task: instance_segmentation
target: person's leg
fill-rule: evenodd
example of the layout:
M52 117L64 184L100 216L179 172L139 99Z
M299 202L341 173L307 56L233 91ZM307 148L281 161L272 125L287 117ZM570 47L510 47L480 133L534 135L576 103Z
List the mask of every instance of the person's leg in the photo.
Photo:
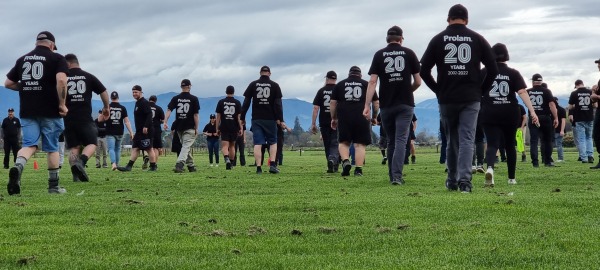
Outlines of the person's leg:
M391 108L382 110L381 115L385 131L388 137L388 157L389 163L388 165L390 181L398 183L395 184L401 184L404 182L403 177L403 167L405 163L407 148L406 149L409 133L409 128L412 117L414 111L412 107L404 105L399 105Z
M490 167L493 168L495 164L495 159L500 143L501 130L500 126L489 124L485 124L483 128L485 133L485 136L487 140L487 147L485 157L485 161L488 168Z
M240 166L244 166L246 165L245 152L245 144L244 140L240 140L236 143L238 150L239 148L239 155L238 155L240 163Z
M277 141L276 148L277 152L276 157L276 162L278 165L282 165L283 163L283 150L284 140L284 136L282 132L280 132L277 137Z
M117 166L116 159L116 151L115 147L116 143L116 139L115 136L109 135L106 136L106 140L109 156L113 171Z
M11 146L9 142L6 139L4 142L4 154L5 152L4 160L3 165L4 163L4 168L7 169L9 168L9 162Z
M333 171L333 164L334 164L330 157L331 153L330 146L331 148L331 140L330 136L331 134L328 129L327 127L320 127L320 131L323 144L324 148L325 155L328 168L327 172L332 173Z
M528 124L530 133L530 155L531 161L534 167L538 167L539 166L538 153L538 144L539 140L540 132L538 127L532 123L531 119L530 119ZM539 117L542 118L544 117Z
M441 140L440 147L440 157L439 162L440 164L444 164L446 163L447 145L447 139L445 129L443 125L441 119L440 121L439 132L440 142Z
M470 192L472 187L471 181L472 175L470 158L473 154L473 146L475 138L475 132L480 105L480 102L473 102L464 105L459 113L458 133L458 157L457 166L459 186L462 192Z
M563 136L560 136L560 133L556 133L555 131L554 135L554 139L555 145L557 152L557 157L559 162L561 162L564 160L563 143Z
M586 154L588 158L588 163L593 163L593 143L592 134L593 124L590 120L590 122L586 122L585 129L585 134L586 150Z
M102 166L103 168L107 167L107 142L106 138L101 138L99 142L100 142L100 147L102 158Z
M458 161L458 116L459 112L456 105L450 104L440 104L440 113L443 124L447 145L446 149L446 161L448 172L447 171L446 188L449 190L458 190L458 173L457 169ZM469 164L472 163L472 156L468 157Z
M215 160L216 165L218 166L220 158L219 157L219 141L218 139L214 139L214 141L212 145L213 149L213 153Z
M63 141L58 143L59 149L58 147L59 161L59 168L61 168L64 163L64 158L65 146L65 142Z
M352 166L350 160L349 162L350 154L350 142L346 141L343 141L338 143L338 149L342 163L342 176L348 176Z
M586 140L586 133L584 125L584 122L578 122L575 127L576 133L578 137L576 141L580 142L578 146L579 158L580 158L582 162L587 162L587 144L585 140Z
M356 163L355 170L355 175L363 176L362 175L362 168L364 165L366 150L366 145L362 144L354 143Z
M554 136L554 127L552 126L552 122L549 117L545 124L541 126L543 135L544 144L543 148L544 154L544 164L549 165L553 164L552 163L552 159L553 145L552 141Z
M48 192L60 194L67 191L63 188L59 188L59 170L60 164L58 151L59 149L58 143L60 134L64 131L64 123L62 118L44 118L40 120L40 132L42 139L42 150L47 153L48 175L49 175L48 184Z
M101 166L101 157L102 147L101 138L98 138L97 146L95 154L96 166L96 168L100 168Z
M115 155L115 161L117 166L119 165L121 157L121 150L122 136L120 135L116 136L115 137L115 146L114 144L115 151L114 149Z
M254 147L254 153L255 163L257 167L263 166L262 165L262 152L261 154L263 144L255 144Z
M516 166L517 152L515 147L516 141L516 137L512 135L514 135L515 125L506 125L502 127L502 134L505 139L504 144L506 156L509 182L512 178L511 184L517 183L515 182L516 175ZM489 148L489 143L488 146Z

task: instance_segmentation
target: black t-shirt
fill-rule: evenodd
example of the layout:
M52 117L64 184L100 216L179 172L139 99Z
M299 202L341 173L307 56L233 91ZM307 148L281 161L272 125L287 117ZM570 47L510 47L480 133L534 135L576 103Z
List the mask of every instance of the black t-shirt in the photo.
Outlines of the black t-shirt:
M217 123L213 124L209 122L205 127L204 126L203 132L208 132L206 133L212 134L207 136L207 139L218 139L219 137L220 136L216 135L216 124Z
M106 136L106 125L107 121L99 122L98 119L95 119L94 121L97 127L98 133L98 137L100 137L102 138Z
M55 118L60 117L59 110L59 102L56 84L56 74L61 72L67 74L69 73L65 58L60 54L52 52L48 47L42 46L37 46L34 50L19 58L16 62L14 67L7 73L7 78L14 82L20 82L19 96L20 98L20 118L44 117Z
M241 104L238 100L233 97L227 97L220 100L217 104L215 112L220 115L220 126L219 128L221 132L228 132L237 133L240 128L239 122L238 122L241 111Z
M64 121L92 121L92 107L91 103L92 99L92 92L93 92L99 95L107 90L102 83L93 75L79 68L71 68L68 75L67 92L66 104L68 111Z
M123 122L124 118L128 117L127 110L125 107L117 102L111 102L109 105L109 119L105 121L106 123L106 135L110 135L119 136L124 134L124 126Z
M402 46L397 43L389 43L388 46L376 52L373 58L368 75L376 74L379 78L379 85L380 107L384 108L399 104L405 104L414 107L414 97L412 87L412 75L420 72L420 64L416 55L412 50Z
M573 117L575 122L588 121L593 121L594 116L593 113L593 104L591 100L591 96L592 92L591 90L583 87L572 92L569 99L569 104L574 106L572 112Z
M21 127L20 121L17 117L13 117L11 120L8 116L3 120L2 124L1 129L2 127L4 139L14 139L18 138L19 134L19 130Z
M555 103L556 105L558 121L558 125L555 129L555 133L560 133L563 118L566 118L566 110L562 107ZM565 123L566 125L566 120Z
M523 116L526 115L526 111L525 107L519 104L519 112L520 110L518 125L519 129L523 124Z
M323 127L324 126L330 126L331 121L330 106L331 97L334 89L336 85L334 84L327 84L320 89L319 89L313 101L313 105L319 106L319 126Z
M142 97L136 101L134 111L134 120L136 133L138 132L142 132L144 127L149 129L147 130L152 130L153 124L152 114L152 110L150 106L150 102L143 97Z
M549 103L555 101L550 90L541 86L533 86L533 88L527 89L531 102L536 114L539 116L551 116L551 112L549 107Z
M483 92L481 103L481 119L480 123L493 123L498 124L502 123L507 124L516 124L520 122L520 111L518 107L517 92L518 91L527 87L526 83L520 73L516 70L509 67L504 63L497 63L499 71L491 86L488 90ZM482 71L483 75L487 73L487 70L485 67Z
M244 98L252 98L252 119L254 120L258 119L267 120L283 120L282 112L278 111L276 103L277 100L282 98L282 92L279 85L267 76L263 75L257 80L250 83L244 93Z
M149 102L152 112L152 118L153 126L154 130L162 130L161 126L165 117L165 115L163 109L155 103L153 102Z
M357 76L352 75L347 78L337 83L332 93L331 100L336 100L337 102L338 119L346 118L350 121L352 117L362 117L362 112L364 108L365 104L368 82Z
M176 131L183 131L196 128L195 126L194 115L199 114L200 106L199 101L197 97L188 92L183 92L173 98L168 105L168 110L175 111L175 119L177 122Z
M428 87L435 92L440 104L463 103L480 101L483 91L488 91L497 73L497 68L494 55L489 44L485 38L461 24L452 24L439 34L432 38L421 60L421 77ZM483 63L488 70L485 80L482 76L480 63ZM432 77L431 70L435 64L437 68L437 81Z

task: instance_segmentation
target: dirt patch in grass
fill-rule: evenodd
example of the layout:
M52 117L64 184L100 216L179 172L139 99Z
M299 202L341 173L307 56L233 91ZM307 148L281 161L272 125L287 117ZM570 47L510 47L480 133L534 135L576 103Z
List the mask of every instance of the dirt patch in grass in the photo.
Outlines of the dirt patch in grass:
M337 232L337 229L336 228L328 227L319 227L318 230L320 233L327 234L332 234Z
M248 229L248 235L251 236L262 234L266 234L268 232L265 229L254 225Z
M28 257L24 257L19 259L17 262L18 265L23 266L27 265L36 261L36 256L30 256Z

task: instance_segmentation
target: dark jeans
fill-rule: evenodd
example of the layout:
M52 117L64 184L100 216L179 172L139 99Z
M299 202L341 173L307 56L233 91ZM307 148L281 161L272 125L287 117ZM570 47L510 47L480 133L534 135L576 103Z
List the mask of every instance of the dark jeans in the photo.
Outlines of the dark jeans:
M474 166L479 166L483 165L484 160L485 138L486 137L484 131L483 125L479 124L478 123L476 127L475 140L475 149L473 157L472 164ZM494 155L495 157L495 152Z
M333 130L330 126L321 126L320 129L321 134L325 151L325 155L327 160L332 160L335 166L338 162L340 157L339 152L339 143L337 139L337 130Z
M597 108L595 115L593 123L593 136L592 134L594 145L595 143L597 153L599 154L599 161L600 159L600 110L598 109Z
M502 145L502 141L504 140L504 148L506 153L508 172L508 179L515 179L516 161L516 147L515 149L516 140L515 133L516 135L517 126L513 124L505 125L493 125L487 124L483 126L487 140L486 162L488 167L494 167L496 157L496 153Z
M245 144L244 140L242 136L238 136L238 137L236 140L235 153L236 151L235 156L236 158L232 161L234 166L235 165L237 164L236 161L238 157L240 161L240 166L245 166L246 164L244 148L245 150Z
M441 164L445 164L446 160L446 159L447 139L445 133L445 129L441 120L440 119L439 132L439 136L441 143L440 152L440 156L439 163Z
M219 164L219 139L208 138L207 140L207 144L209 155L209 161L212 165L213 163L213 155L215 158L216 164Z
M9 167L10 153L11 150L13 153L13 162L15 162L17 157L17 154L20 149L19 143L18 140L12 139L6 139L5 137L4 144L4 151L5 155L4 160L4 167L7 168Z
M381 117L383 126L388 139L387 151L388 161L388 170L389 180L391 181L403 178L403 168L408 138L410 133L409 128L414 111L414 107L402 104L381 109Z
M540 126L539 128L532 123L531 119L529 119L528 123L530 131L530 153L533 165L539 165L538 154L538 143L540 139L544 141L541 145L541 150L543 153L542 157L542 161L544 164L548 164L552 162L552 154L553 146L552 142L554 135L554 128L552 125L552 117L548 115L538 115Z

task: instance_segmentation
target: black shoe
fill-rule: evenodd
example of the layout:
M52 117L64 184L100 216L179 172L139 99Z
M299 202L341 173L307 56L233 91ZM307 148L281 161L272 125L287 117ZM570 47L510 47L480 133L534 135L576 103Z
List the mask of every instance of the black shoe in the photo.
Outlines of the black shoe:
M152 167L154 166L150 166L150 168L146 171L150 172L154 172L158 171L156 166Z
M333 169L334 173L337 173L339 170L339 164L335 164Z
M526 162L526 154L522 154L521 159L522 157L522 162Z
M128 172L132 170L132 167L128 166L122 167L118 166L120 167L117 167L117 171L118 170L122 172Z
M472 189L471 185L472 184L464 182L466 183L461 183L460 185L460 189L461 193L471 193Z
M4 166L4 169L9 169L9 166Z
M226 162L226 170L231 170L232 168L232 163L230 162Z
M7 190L9 195L21 194L20 193L20 187L22 170L20 166L14 165L16 166L11 167L9 171L9 180L7 186Z
M588 159L588 163L594 163L594 158L591 156L589 156Z
M77 176L78 180L82 182L88 182L89 180L89 178L81 161L77 161L72 167L71 165L71 171L74 176Z
M534 168L538 168L539 167L539 163L537 162L533 162L532 164Z
M262 168L260 166L256 166L256 174L262 174Z
M414 156L411 156L411 163L414 164L415 164L416 160L416 156L412 155Z
M600 169L600 160L597 164L597 165L590 167L590 169Z
M149 162L149 158L148 156L144 156L143 158L143 162L142 169L144 170L148 169Z
M354 176L363 176L363 174L362 169L355 169L354 174Z
M334 171L334 164L333 160L329 159L327 162L327 173L333 173Z
M580 158L582 157L578 157L577 161L584 161Z
M189 172L196 172L197 170L195 166L189 166L187 167Z
M405 182L403 178L398 178L391 181L392 186L393 185L404 185Z
M172 170L176 173L183 173L184 171L183 166L185 165L182 163L176 163L176 165L174 169Z
M458 189L458 183L456 181L452 181L449 179L447 179L445 183L447 190L452 191L457 191Z
M552 162L548 163L547 163L543 166L548 167L559 167L557 166Z
M342 163L342 171L341 176L348 176L350 175L350 171L352 167L351 163L347 161L346 161Z
M387 161L387 157L383 157L381 164L384 165L385 165Z
M96 167L97 168L101 168L101 165L97 164Z
M278 168L276 166L272 165L271 165L269 169L269 173L276 174L278 174L280 172Z

